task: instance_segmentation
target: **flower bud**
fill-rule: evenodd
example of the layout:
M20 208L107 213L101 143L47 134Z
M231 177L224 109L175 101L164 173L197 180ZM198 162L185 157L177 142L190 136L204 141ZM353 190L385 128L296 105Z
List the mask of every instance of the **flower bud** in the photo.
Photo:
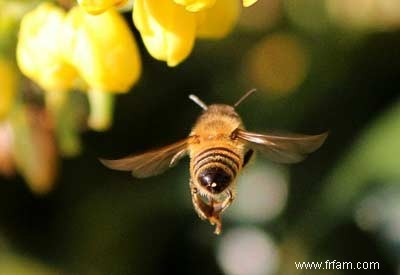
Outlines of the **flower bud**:
M141 71L141 65L139 53L132 33L122 16L116 11L111 9L99 15L95 16L88 14L78 6L71 9L66 18L64 32L66 42L64 46L65 59L76 68L82 78L87 84L89 88L106 92L116 92L120 93L127 92L139 78Z
M44 194L50 191L54 185L58 169L58 158L52 123L50 118L47 112L36 108L19 106L15 111L11 119L14 137L13 142L14 147L13 149L16 165L19 171L25 179L30 189L37 194Z
M133 10L133 20L142 37L145 45L150 54L155 58L167 62L168 66L176 66L186 58L190 53L194 44L196 29L196 24L195 13L189 12L182 6L175 3L171 0L135 0Z
M218 0L213 7L203 11L197 13L197 21L198 25L197 30L197 37L202 38L210 38L215 39L222 38L229 34L235 26L239 16L240 10L240 6L238 1L226 0Z
M64 61L61 52L61 46L64 42L63 31L63 24L65 13L62 9L50 3L42 3L36 8L24 16L21 22L16 53L18 65L22 73L33 80L46 91L65 91L71 89L77 76L75 69Z

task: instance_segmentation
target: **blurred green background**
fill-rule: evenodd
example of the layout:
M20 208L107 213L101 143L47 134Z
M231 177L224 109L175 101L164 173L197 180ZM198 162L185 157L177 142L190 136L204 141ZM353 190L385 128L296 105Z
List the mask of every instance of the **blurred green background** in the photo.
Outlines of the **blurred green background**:
M130 14L125 14L140 45L144 71L139 82L130 93L117 97L113 128L103 134L89 131L82 134L82 152L78 157L61 159L61 169L52 192L42 196L33 194L19 175L0 178L0 274L264 274L400 274L400 123L400 3L396 0L345 1L335 0L318 1L298 0L260 0L253 7L244 10L235 31L225 39L217 41L198 41L190 57L178 67L170 68L149 56L130 20ZM278 130L314 134L329 130L330 134L325 144L305 161L289 167L272 164L260 154L239 178L238 198L224 215L222 236L216 236L208 223L200 220L192 209L188 184L189 171L187 158L163 175L147 179L133 179L130 174L108 170L98 162L97 157L114 158L168 144L186 136L202 110L187 99L189 94L194 93L207 103L233 103L249 88L257 88L258 92L237 108L247 128L259 132ZM295 262L327 260L355 262L379 262L379 270L296 270Z

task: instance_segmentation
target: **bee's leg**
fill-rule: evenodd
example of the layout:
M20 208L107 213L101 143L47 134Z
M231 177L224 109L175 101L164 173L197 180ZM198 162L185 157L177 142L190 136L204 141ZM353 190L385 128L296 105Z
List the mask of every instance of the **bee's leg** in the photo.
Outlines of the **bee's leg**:
M222 225L220 215L220 213L214 211L214 209L213 204L210 205L205 203L197 193L192 193L192 200L194 207L195 210L200 218L204 220L209 220L210 224L216 226L214 233L218 235L221 231L222 229Z
M199 217L204 220L207 219L213 215L213 210L212 206L209 205L204 202L198 193L198 192L197 188L193 185L192 180L190 180L190 185L192 201L195 210Z
M216 226L214 233L218 235L220 234L222 230L222 226L221 213L227 209L233 201L235 198L235 194L232 190L228 190L227 193L227 197L224 201L220 202L210 201L212 202L213 212L212 216L209 219L209 220L211 224Z
M216 204L214 204L214 213L218 213L219 214L226 210L230 205L232 203L236 196L235 192L231 190L228 190L227 193L227 197L224 199L225 200Z
M215 229L214 232L217 236L218 235L221 233L222 229L222 223L220 213L212 213L214 214L210 217L208 219L211 225L215 225Z

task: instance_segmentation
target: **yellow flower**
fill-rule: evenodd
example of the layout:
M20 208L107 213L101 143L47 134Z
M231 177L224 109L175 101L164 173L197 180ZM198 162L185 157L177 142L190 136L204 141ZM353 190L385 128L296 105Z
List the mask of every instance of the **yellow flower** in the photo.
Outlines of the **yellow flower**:
M126 3L127 0L78 0L79 5L80 5L88 12L92 14L99 14L105 11L114 6L120 6Z
M18 65L22 73L33 80L46 91L64 91L68 90L72 87L77 76L75 69L64 61L60 50L63 43L63 36L62 32L65 13L62 9L50 3L44 3L25 15L21 22L18 42L16 52Z
M135 0L133 10L133 20L136 27L139 31L146 47L151 56L159 60L167 62L168 66L176 66L186 58L192 51L194 44L195 38L211 38L215 39L224 37L231 32L237 21L240 11L239 1L233 0ZM244 1L247 6L256 1Z
M95 16L86 13L79 7L75 7L68 13L65 24L64 35L66 40L64 53L66 58L78 71L80 75L90 88L103 91L114 92L127 92L134 83L138 80L141 70L141 65L139 53L131 31L121 15L116 11L111 9L99 15Z
M240 6L238 1L226 0L218 0L212 8L202 11L197 13L197 20L198 24L197 31L197 37L202 38L222 38L226 36L232 30L236 23L240 12Z
M185 6L185 8L189 11L193 12L197 12L211 7L215 4L216 0L174 0L175 3Z
M10 62L5 59L0 58L0 120L4 119L8 114L12 106L16 92L17 86L17 79L16 72L14 69L14 65Z
M111 122L112 106L112 99L108 92L116 92L118 93L127 92L139 78L141 71L141 65L139 53L132 33L122 16L115 9L110 9L99 15L94 16L85 12L81 7L77 6L70 10L65 21L64 35L66 42L64 46L65 59L69 61L77 70L82 78L89 87L89 99L91 106L91 113L89 119L89 124L93 129L102 130L108 128Z
M133 10L133 20L142 37L145 45L150 54L155 58L167 62L168 66L176 66L186 58L190 53L193 47L196 33L196 23L195 14L190 12L186 11L184 7L173 2L173 0L135 0Z

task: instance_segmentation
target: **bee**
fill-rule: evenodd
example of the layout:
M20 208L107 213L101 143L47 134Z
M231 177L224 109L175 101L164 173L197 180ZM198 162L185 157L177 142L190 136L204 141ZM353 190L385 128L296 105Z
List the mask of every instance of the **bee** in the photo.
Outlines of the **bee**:
M156 175L175 165L183 156L190 155L190 178L189 182L193 206L199 217L204 220L208 220L215 228L214 234L220 234L222 229L221 214L229 207L236 197L236 179L242 170L249 162L255 150L264 153L271 161L281 163L295 163L304 159L306 155L318 149L326 139L327 133L316 135L300 135L296 134L288 135L259 134L245 130L242 120L235 109L245 99L255 91L255 89L249 91L244 95L232 106L224 104L217 104L207 105L193 94L188 97L202 108L203 112L199 117L187 138L161 148L137 155L129 156L114 160L99 159L105 166L114 170L131 171L133 176L139 178L144 178Z

